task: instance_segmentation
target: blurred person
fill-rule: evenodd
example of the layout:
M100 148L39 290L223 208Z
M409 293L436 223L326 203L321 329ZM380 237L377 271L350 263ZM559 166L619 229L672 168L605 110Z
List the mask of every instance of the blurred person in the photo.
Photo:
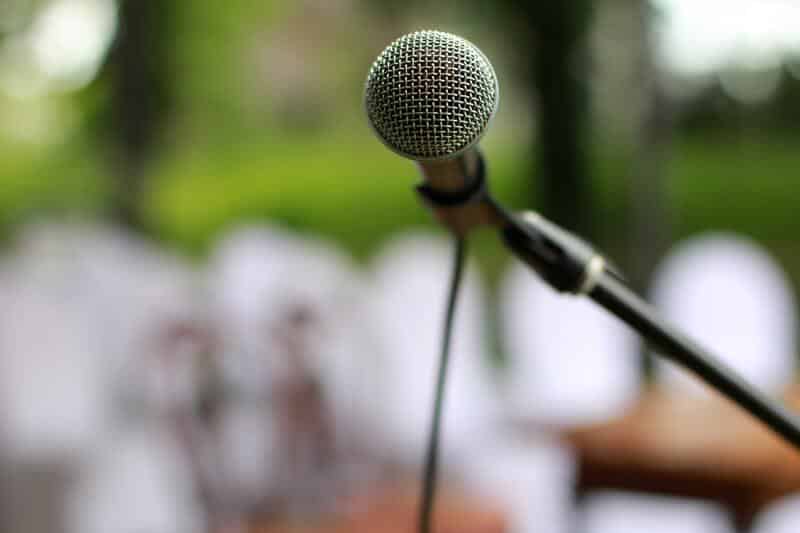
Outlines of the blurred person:
M790 284L781 268L760 245L746 237L727 233L707 233L689 239L676 245L655 272L650 297L664 315L702 345L711 350L729 366L762 391L772 393L780 392L794 379L796 346L796 304ZM709 391L707 387L686 371L667 361L657 360L656 370L660 380L685 392Z
M209 282L221 332L222 351L220 365L226 392L220 419L220 438L229 453L222 466L228 479L229 495L243 506L245 514L261 514L270 519L304 519L334 510L350 476L357 475L363 462L353 459L354 451L368 441L364 418L367 407L362 391L370 373L364 367L369 364L361 340L366 336L358 324L359 275L347 256L330 245L271 227L250 227L231 232L218 246L212 260Z
M181 463L165 471L180 472L191 480L194 502L178 501L175 509L194 510L175 522L179 524L193 524L197 532L201 522L205 523L205 531L212 531L217 517L219 490L217 479L219 474L215 453L213 434L210 427L219 407L219 385L213 357L216 352L216 340L212 325L189 315L165 320L158 325L149 337L152 345L137 364L129 370L135 376L124 393L122 401L130 412L129 418L141 418L138 428L161 438L152 442L168 445L155 457L163 457L167 454L180 454ZM120 461L117 468L124 468L125 463ZM129 431L135 440L137 431ZM172 483L186 483L173 478Z

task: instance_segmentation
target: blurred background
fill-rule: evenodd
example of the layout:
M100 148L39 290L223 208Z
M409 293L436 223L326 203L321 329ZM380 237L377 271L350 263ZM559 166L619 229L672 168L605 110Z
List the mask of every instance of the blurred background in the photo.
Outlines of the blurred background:
M663 242L709 228L743 231L767 244L795 279L797 270L791 228L793 197L789 193L798 55L797 9L788 0L693 7L679 0L584 2L551 9L532 2L438 2L436 6L370 1L232 3L222 8L214 3L149 2L4 0L2 8L2 75L3 227L7 235L26 220L43 215L105 217L141 231L185 253L201 258L221 233L240 221L267 220L330 238L362 259L391 233L429 222L407 192L415 178L410 164L379 148L365 121L361 99L366 70L386 44L404 32L431 27L465 35L488 53L501 78L503 102L486 140L497 195L519 207L538 207L614 249L620 262L634 262L635 232L654 232Z
M791 0L561 0L388 1L376 0L0 0L0 469L0 529L11 533L252 531L412 531L424 431L428 424L438 332L450 259L449 245L412 193L417 169L382 146L368 127L361 98L369 65L390 41L413 30L438 29L464 36L484 51L499 73L501 108L483 142L497 199L516 209L535 209L595 243L619 264L633 286L765 390L794 401L796 304L800 267L795 181L800 160L800 4ZM439 531L642 531L796 530L800 514L800 461L778 441L723 402L652 359L647 347L600 313L540 289L488 231L475 234L459 344L450 406Z

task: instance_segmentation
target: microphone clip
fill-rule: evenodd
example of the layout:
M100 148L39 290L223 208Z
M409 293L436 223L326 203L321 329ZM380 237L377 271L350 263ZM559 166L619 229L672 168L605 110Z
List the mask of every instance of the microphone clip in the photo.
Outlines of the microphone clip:
M561 228L534 212L529 211L518 215L507 214L507 223L502 232L503 240L516 256L533 268L547 283L560 292L579 294L588 294L593 290L601 276L607 273L618 276L609 266L604 258L589 245L577 236Z
M426 205L441 223L457 236L463 237L474 228L483 225L496 225L497 218L491 201L487 183L485 178L486 172L484 158L477 152L477 163L476 170L467 182L465 187L455 190L444 190L431 186L428 182L424 182L416 187L416 191Z

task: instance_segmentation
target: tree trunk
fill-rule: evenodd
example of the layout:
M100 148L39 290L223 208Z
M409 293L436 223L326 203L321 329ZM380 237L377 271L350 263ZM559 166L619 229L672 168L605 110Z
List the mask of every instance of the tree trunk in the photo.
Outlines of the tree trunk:
M533 82L537 89L539 132L537 144L539 152L537 177L544 214L569 229L589 238L594 236L589 175L589 59L588 35L592 11L591 0L562 0L558 1L528 1L528 12L533 29L531 36Z
M635 6L640 18L638 74L640 84L644 93L644 105L639 124L630 180L629 201L631 212L631 230L629 245L631 256L627 262L630 281L640 291L646 291L653 270L667 249L671 239L671 226L667 198L666 165L671 145L673 126L673 112L672 107L660 81L660 75L654 58L652 25L653 9L648 3L637 0Z
M117 221L135 229L143 229L140 206L148 163L153 155L167 106L168 84L168 42L170 25L169 3L158 0L123 0L120 5L119 20L119 32L109 63L111 79L111 136L115 161L115 179L112 203L112 214Z

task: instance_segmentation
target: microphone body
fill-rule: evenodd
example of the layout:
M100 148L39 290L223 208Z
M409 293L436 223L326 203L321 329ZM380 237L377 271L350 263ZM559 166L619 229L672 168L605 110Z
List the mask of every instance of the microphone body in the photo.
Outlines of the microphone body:
M485 177L485 163L481 153L476 147L454 158L434 161L418 161L417 163L424 180L416 189L422 200L433 213L437 220L455 234L463 237L475 227L499 224L499 220L490 195Z
M437 218L453 232L463 236L475 226L491 223L494 217L486 202L484 162L477 145L494 115L499 104L499 89L496 74L486 56L470 42L454 35L436 31L420 31L403 36L392 43L383 51L370 69L365 88L365 105L369 122L378 137L393 151L416 162L424 181L417 190Z
M473 147L456 157L436 160L421 160L415 161L426 183L434 189L444 194L455 194L474 187L476 182L480 180L480 171L483 164L482 157L478 149Z

